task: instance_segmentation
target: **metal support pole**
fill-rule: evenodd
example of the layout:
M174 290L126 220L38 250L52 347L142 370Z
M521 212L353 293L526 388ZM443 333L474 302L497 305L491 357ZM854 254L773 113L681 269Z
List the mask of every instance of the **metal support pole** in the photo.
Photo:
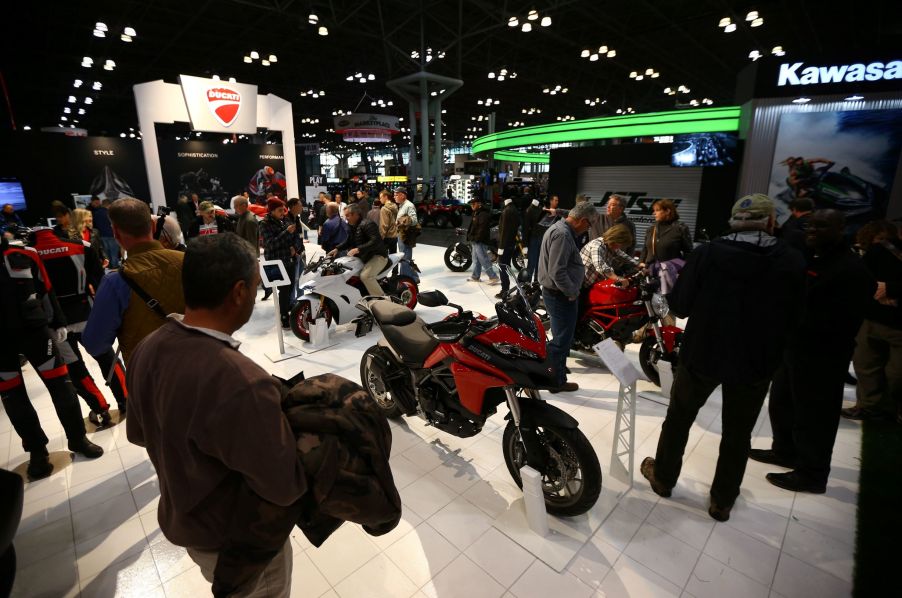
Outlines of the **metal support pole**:
M410 151L408 169L408 176L410 181L415 181L417 172L416 157L416 139L417 127L415 105L413 101L409 101L409 124L410 146Z
M420 81L420 105L421 111L420 120L421 132L422 164L421 171L424 179L424 183L427 183L426 178L429 177L430 170L429 165L429 112L428 108L429 98L427 81L424 79Z
M438 199L440 195L437 191L442 188L442 176L443 162L442 137L441 100L437 99L434 103L435 141L434 170L435 187L433 191L433 198Z

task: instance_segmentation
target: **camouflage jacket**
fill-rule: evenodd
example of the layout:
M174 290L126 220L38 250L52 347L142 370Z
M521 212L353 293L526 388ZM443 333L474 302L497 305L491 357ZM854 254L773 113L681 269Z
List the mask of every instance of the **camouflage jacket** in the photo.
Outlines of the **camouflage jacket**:
M325 374L299 383L285 393L282 406L297 440L297 446L308 480L308 492L294 505L282 507L261 499L245 485L245 493L235 505L235 515L229 532L230 542L221 549L214 575L213 592L215 596L227 596L257 577L283 546L293 526L297 525L313 545L319 547L345 520L360 524L370 535L382 535L396 528L401 516L401 498L394 483L389 462L392 435L387 420L377 405L360 386L340 376Z

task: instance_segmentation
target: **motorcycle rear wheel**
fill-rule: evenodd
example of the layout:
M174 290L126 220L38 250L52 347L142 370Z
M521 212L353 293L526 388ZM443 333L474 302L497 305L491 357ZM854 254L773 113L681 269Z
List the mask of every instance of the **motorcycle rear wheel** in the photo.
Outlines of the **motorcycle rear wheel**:
M457 242L447 248L444 255L444 261L447 268L454 272L463 272L468 270L472 264L472 256L465 255L457 249Z
M446 228L449 224L449 219L445 214L441 213L434 217L434 223L436 227L441 228Z
M309 327L312 322L313 317L312 306L309 300L304 299L295 303L290 311L289 318L293 334L298 338L304 341L309 341L310 335L310 331ZM328 302L323 304L322 311L327 323L330 324L333 318Z
M410 309L414 309L418 302L418 285L412 278L405 276L399 276L396 280L396 286L391 293L398 297L404 305Z
M597 502L602 486L602 473L596 453L586 437L579 429L568 429L545 425L540 425L535 428L546 454L547 466L542 478L543 492L548 513L561 516L575 516L587 512ZM509 420L503 434L502 446L506 465L516 484L522 488L520 468L527 464L525 449L520 438L519 429Z
M391 395L390 391L386 388L384 382L380 376L370 369L370 356L377 357L380 350L379 345L373 345L362 355L360 366L360 376L361 384L387 417L391 419L399 419L402 415L402 411Z
M647 336L641 343L639 351L639 359L641 368L650 381L660 387L660 375L658 371L658 364L661 354L657 340L654 336Z

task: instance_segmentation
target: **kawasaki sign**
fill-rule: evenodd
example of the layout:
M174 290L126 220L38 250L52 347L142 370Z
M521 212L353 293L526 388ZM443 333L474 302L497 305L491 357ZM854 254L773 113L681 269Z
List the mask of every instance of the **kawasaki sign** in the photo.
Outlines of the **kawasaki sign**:
M860 63L841 65L815 66L806 66L804 62L786 63L780 65L778 75L777 86L804 86L826 84L862 82L871 82L885 80L902 79L902 61L897 60L889 62L872 62L868 64Z

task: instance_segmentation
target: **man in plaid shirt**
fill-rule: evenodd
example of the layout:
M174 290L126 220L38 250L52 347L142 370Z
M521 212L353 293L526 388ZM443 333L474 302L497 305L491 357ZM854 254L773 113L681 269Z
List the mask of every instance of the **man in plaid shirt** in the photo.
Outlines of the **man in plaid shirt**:
M274 197L266 202L268 213L259 226L263 240L265 260L282 260L286 270L293 278L295 257L303 250L303 243L295 225L289 223L285 218L288 209L283 201ZM289 317L291 293L291 288L285 288L279 295L279 309L283 328L289 328Z
M589 288L597 282L606 279L622 280L621 275L629 275L636 271L637 267L636 262L620 249L629 246L632 242L632 236L629 230L625 225L620 224L612 227L603 233L601 237L592 240L581 249L580 255L585 266L585 276L582 288Z

